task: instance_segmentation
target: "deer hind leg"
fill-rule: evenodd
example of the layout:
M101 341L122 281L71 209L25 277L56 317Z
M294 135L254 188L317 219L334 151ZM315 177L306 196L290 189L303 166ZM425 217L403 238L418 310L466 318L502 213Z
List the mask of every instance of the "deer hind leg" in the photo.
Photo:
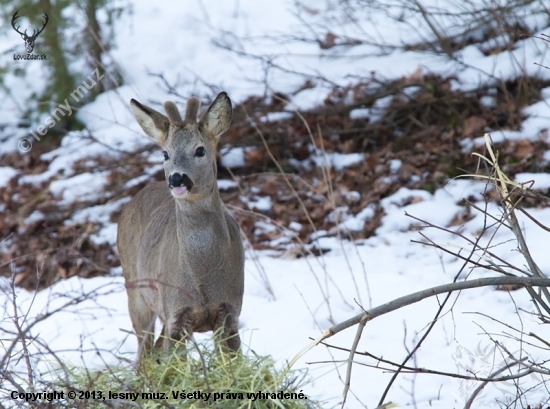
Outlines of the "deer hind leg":
M166 337L166 326L164 323L159 337L156 341L154 345L154 349L156 350L163 349L164 340Z
M233 307L227 303L221 303L218 307L216 320L213 328L216 333L222 327L220 334L221 339L227 348L232 351L238 351L241 343L238 331L238 320Z
M177 341L184 341L191 337L193 333L194 314L191 307L184 307L165 322L162 333L162 337L157 340L155 347L161 347L165 355L169 355L171 350Z
M154 337L154 326L156 317L153 311L149 307L140 293L137 289L128 290L128 303L130 316L134 330L136 334L138 342L138 360L141 360L144 355L152 350Z

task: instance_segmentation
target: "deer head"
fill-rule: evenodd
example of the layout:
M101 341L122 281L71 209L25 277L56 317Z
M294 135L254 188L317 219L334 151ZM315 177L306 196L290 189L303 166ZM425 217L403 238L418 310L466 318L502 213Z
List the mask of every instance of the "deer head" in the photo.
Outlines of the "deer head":
M35 43L37 37L44 29L47 24L49 19L47 14L44 13L45 22L44 20L43 27L39 30L33 30L33 34L29 37L26 33L27 29L25 32L18 31L20 26L15 26L18 15L18 11L16 11L12 18L12 26L15 31L21 35L24 40L27 53L32 53Z
M182 120L179 110L173 102L167 101L164 105L167 117L153 109L140 103L132 98L131 107L138 122L146 134L162 147L165 160L164 165L166 179L172 195L176 198L185 198L189 194L196 198L208 195L216 185L216 147L219 138L229 127L231 121L232 109L230 100L226 93L221 92L197 124L196 118L200 105L200 100L196 98L190 98L187 104L185 119Z

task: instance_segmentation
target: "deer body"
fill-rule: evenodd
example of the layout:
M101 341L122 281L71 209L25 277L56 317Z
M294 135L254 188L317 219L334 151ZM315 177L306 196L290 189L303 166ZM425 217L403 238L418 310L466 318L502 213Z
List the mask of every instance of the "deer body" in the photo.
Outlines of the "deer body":
M139 342L139 355L153 347L153 328L155 317L159 317L165 326L156 345L168 352L174 340L182 340L196 332L223 329L222 336L228 349L235 350L239 349L238 318L241 310L244 284L244 256L239 227L234 219L223 209L216 183L216 147L218 138L229 126L231 115L231 105L228 97L222 92L197 125L195 118L198 108L198 99L189 100L186 118L182 121L173 102L164 104L169 118L132 100L132 109L143 130L161 145L165 154L165 170L167 181L151 183L136 195L124 208L119 222L117 244L126 284L130 316Z

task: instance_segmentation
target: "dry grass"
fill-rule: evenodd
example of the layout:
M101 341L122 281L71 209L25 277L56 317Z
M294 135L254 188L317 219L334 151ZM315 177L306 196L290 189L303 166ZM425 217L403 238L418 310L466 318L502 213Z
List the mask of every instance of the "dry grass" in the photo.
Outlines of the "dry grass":
M126 407L132 404L144 409L169 408L198 408L209 407L238 409L243 408L274 409L279 408L297 409L318 408L321 404L307 394L308 382L305 372L285 372L277 368L272 358L260 356L251 351L246 354L229 355L213 350L211 345L201 343L189 348L186 358L176 349L169 358L154 357L144 360L138 372L131 366L110 367L93 371L79 367L71 367L69 379L59 380L61 387L76 390L91 391L95 390L138 393L138 398L133 402L129 399L96 399L77 400L73 403L82 408ZM166 393L165 397L158 395L142 395L142 392L157 392ZM273 397L280 392L294 394L286 396L295 398L284 398ZM257 392L270 393L268 398L261 399ZM198 394L188 395L199 391L203 394L199 400Z

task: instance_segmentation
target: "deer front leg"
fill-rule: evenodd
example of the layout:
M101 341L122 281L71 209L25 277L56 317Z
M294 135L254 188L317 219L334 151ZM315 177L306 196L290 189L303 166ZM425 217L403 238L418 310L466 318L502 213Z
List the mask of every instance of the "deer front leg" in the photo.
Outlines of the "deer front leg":
M154 333L155 315L153 311L148 306L140 292L136 289L128 289L128 303L130 316L134 330L136 334L138 343L138 362L141 362L144 356L152 350Z
M214 331L216 332L221 328L220 334L221 340L226 348L232 351L238 351L240 347L241 343L238 331L238 320L233 307L227 303L223 303L218 306L216 322L214 324Z

